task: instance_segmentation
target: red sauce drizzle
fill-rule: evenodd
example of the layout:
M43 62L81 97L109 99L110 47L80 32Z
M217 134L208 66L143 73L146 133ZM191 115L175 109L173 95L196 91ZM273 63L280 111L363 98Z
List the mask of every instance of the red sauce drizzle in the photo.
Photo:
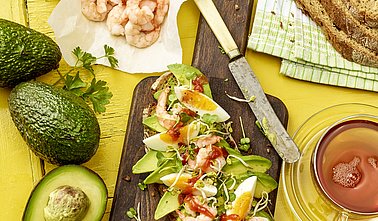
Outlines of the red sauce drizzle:
M207 208L202 205L198 204L196 199L192 196L194 195L188 195L184 198L184 202L189 206L189 208L195 212L198 212L213 219L215 218L215 214L214 216Z
M209 83L208 82L208 81L206 77L202 75L200 76L199 76L192 80L193 86L194 86L194 90L195 90L202 93L204 92L203 84Z
M216 159L217 158L222 156L227 157L228 154L227 151L222 148L218 147L219 146L212 145L212 149L207 158L201 169L204 170L205 170L211 166L212 160Z
M185 113L189 116L191 117L195 117L196 116L196 112L193 111L189 109L185 108L180 111L184 113Z
M183 126L183 124L184 123L180 122L176 124L165 133L171 136L173 141L177 141L180 136L180 130Z

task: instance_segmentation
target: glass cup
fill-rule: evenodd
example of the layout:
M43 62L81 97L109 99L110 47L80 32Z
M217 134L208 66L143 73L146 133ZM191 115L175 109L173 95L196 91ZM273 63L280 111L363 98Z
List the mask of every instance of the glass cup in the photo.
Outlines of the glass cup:
M332 207L339 211L334 220L340 220L347 221L349 218L358 219L374 216L378 214L378 198L376 181L378 181L378 116L363 114L358 114L343 118L327 128L318 141L312 154L311 167L312 174L319 192Z

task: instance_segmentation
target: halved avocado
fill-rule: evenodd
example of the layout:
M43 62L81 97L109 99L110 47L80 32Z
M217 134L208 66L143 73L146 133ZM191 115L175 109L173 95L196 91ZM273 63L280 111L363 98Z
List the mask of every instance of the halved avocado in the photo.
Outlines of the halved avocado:
M77 165L66 165L58 167L46 174L34 188L30 196L23 215L23 221L61 220L79 221L100 221L102 218L105 212L107 201L107 188L102 178L93 171L83 166ZM66 214L61 216L67 216L68 210L74 213L78 211L81 214L72 214L63 220L56 216L66 212ZM44 211L46 207L49 212L49 219L46 219ZM59 203L51 203L51 199ZM81 204L80 208L76 207ZM83 198L83 192L85 195Z

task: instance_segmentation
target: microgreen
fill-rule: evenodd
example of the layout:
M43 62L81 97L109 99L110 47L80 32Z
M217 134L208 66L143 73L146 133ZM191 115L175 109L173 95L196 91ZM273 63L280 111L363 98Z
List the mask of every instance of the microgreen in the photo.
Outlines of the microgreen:
M209 125L211 125L215 123L218 118L218 116L216 115L212 115L207 113L202 116L202 121Z
M241 128L243 136L243 138L241 138L240 143L238 147L239 150L248 151L250 148L250 139L247 137L246 137L244 128L242 119L243 118L239 117Z
M58 84L60 81L64 81L64 89L72 92L86 101L92 103L94 112L98 113L102 113L106 111L105 105L110 103L109 99L113 96L108 87L107 82L100 80L96 80L96 76L93 67L92 67L97 60L107 58L110 64L113 68L118 66L118 60L114 56L114 49L106 44L104 47L104 56L96 57L89 53L84 51L79 47L73 48L72 54L75 56L76 60L74 67L64 74L62 74L58 71L60 78L54 85ZM80 75L81 74L80 69L82 68L86 70L91 73L92 77L91 83L86 83ZM73 71L76 75L72 75Z
M145 190L147 187L148 186L144 183L139 183L137 184L138 186L141 190Z
M138 206L136 211L133 207L129 208L129 209L126 213L127 216L131 219L135 219L137 221L141 221L140 217L139 216L140 207L140 203L138 203Z

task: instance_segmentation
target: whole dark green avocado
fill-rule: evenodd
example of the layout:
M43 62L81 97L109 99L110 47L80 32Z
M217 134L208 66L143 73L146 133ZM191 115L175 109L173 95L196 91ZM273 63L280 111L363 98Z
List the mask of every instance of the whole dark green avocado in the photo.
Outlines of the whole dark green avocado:
M0 87L12 87L23 81L27 81L44 74L58 67L59 62L61 59L62 55L58 45L49 37L44 34L14 22L3 19L0 18Z
M22 82L12 90L9 97L9 108L11 116L17 128L28 145L35 154L44 160L52 164L60 165L73 164L81 164L89 160L96 152L99 146L100 130L97 119L94 113L84 100L70 92L57 87L36 81Z

